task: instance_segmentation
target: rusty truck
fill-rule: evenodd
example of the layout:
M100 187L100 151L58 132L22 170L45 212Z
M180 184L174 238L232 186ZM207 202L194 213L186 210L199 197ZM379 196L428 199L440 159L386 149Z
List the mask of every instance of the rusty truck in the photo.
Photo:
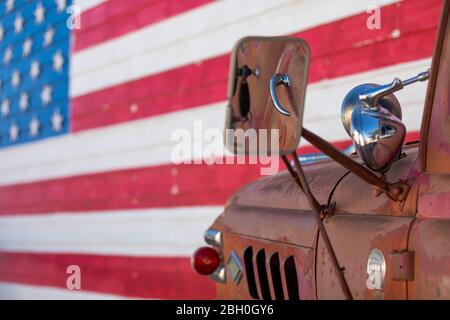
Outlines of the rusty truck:
M205 233L206 246L197 250L192 257L194 269L215 281L218 299L255 299L276 300L323 299L450 299L450 1L444 0L430 69L406 79L395 79L389 84L364 83L343 94L341 110L343 125L353 142L354 151L345 154L307 128L302 121L310 52L308 44L300 39L285 37L246 37L237 43L232 52L228 95L229 99L226 129L259 129L278 130L278 140L274 142L265 137L257 137L267 143L270 156L280 156L287 168L281 172L261 178L236 191L228 200L222 213ZM401 118L401 106L394 93L399 90L413 90L414 82L428 81L419 141L404 143L406 130ZM309 164L300 162L297 151L300 139L304 139L322 152L324 157ZM260 152L258 143L251 146L245 142L234 142L226 148L235 153L251 155Z

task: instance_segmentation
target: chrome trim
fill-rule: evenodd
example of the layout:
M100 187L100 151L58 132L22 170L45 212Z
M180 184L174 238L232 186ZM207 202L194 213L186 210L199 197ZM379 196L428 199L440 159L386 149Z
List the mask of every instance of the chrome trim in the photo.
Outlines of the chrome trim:
M366 107L372 110L379 110L379 100L383 97L387 95L391 94L403 88L403 83L399 78L395 78L391 83L383 85L378 86L367 91L359 94L359 100L364 103Z
M211 280L216 281L214 282L226 283L226 272L224 267L222 266L220 266L209 276Z
M231 253L229 258L226 264L226 269L231 276L233 281L238 285L243 275L242 266L242 265L238 256L234 249Z
M402 114L400 105L393 93L413 83L428 80L431 71L427 70L403 81L396 77L391 83L383 85L371 84L366 84L360 85L352 89L345 97L341 107L341 118L345 129L352 139L357 152L368 168L374 171L384 173L389 170L390 166L398 157L401 151L406 134L406 128L401 120Z
M351 137L350 127L351 117L354 109L359 106L366 106L360 99L361 95L367 92L372 92L378 90L378 88L382 87L381 85L373 83L366 83L357 86L350 90L346 95L343 100L341 107L341 119L344 127L349 136ZM402 118L402 112L400 104L398 100L394 94L388 94L379 100L379 105L388 110L400 119Z
M278 99L276 92L276 87L279 85L283 85L290 88L291 84L290 79L288 74L282 74L276 73L278 74L273 75L270 81L270 94L275 107L280 113L286 116L290 116L290 112L285 109L281 104Z
M310 154L302 155L298 157L299 161L303 164L311 164L322 161L330 159L330 157L329 157L323 153L312 153L314 154ZM352 144L341 152L345 153L343 154L350 155L355 154L356 152L354 144Z
M359 100L365 104L369 109L373 109L378 110L379 108L378 102L382 97L400 90L405 86L416 82L420 82L428 80L430 71L428 70L420 73L415 76L410 78L403 81L396 77L391 83L373 88L367 92L363 92L359 94Z
M205 231L204 235L204 239L206 243L215 247L221 248L223 244L222 241L222 232L219 230L213 229L209 229Z

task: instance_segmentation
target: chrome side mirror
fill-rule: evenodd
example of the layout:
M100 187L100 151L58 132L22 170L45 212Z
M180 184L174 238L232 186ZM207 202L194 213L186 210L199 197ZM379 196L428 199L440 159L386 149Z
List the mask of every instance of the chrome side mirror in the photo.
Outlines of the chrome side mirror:
M265 153L285 155L294 151L298 146L302 130L304 102L306 92L310 55L310 51L307 43L300 39L291 37L246 37L238 41L233 50L231 56L227 111L225 129L225 142L228 150L236 154L256 155ZM250 135L255 132L256 140ZM238 135L244 131L243 137Z
M391 164L398 156L402 146L406 133L406 128L400 119L386 109L381 107L377 110L371 110L358 105L353 111L350 123L350 128L351 136L355 144L355 148L357 152L363 160L367 167L374 171L378 171L383 172L388 170Z
M356 151L369 169L379 172L383 172L387 171L392 163L398 156L401 150L406 134L406 129L401 120L402 114L400 105L393 93L412 83L420 81L426 81L429 77L429 71L421 73L414 77L403 81L397 78L390 83L385 85L369 84L360 85L352 89L344 98L341 109L341 116L344 127L354 142Z

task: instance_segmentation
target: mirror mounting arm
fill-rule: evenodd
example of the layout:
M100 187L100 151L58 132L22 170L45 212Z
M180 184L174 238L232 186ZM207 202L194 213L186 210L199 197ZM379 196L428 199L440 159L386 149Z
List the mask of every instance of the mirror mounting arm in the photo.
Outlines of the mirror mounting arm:
M393 93L402 89L406 86L416 82L420 82L428 80L430 73L430 68L428 70L420 73L415 76L405 80L400 80L399 78L395 78L391 83L384 85L376 87L370 90L359 95L359 99L370 109L378 109L379 107L378 103L381 98L389 94Z
M374 173L365 167L364 167L341 152L328 142L305 128L302 128L302 135L307 141L344 167L349 170L361 179L387 195L388 197L397 202L403 202L410 188L408 184L402 181L399 181L395 183L391 183L379 177Z
M242 77L242 81L245 82L249 76L253 75L257 77L259 76L259 68L255 67L257 68L252 69L246 65L241 66L243 67L237 68L236 75Z
M340 267L340 266L330 240L326 229L324 225L323 220L327 211L326 205L321 205L310 190L309 185L303 170L302 165L299 160L296 151L293 151L292 154L295 170L294 169L286 156L281 156L289 172L301 190L302 190L306 197L309 205L314 214L314 216L319 232L322 237L326 249L329 255L337 276L339 284L347 300L354 300L352 295L344 274L345 268Z

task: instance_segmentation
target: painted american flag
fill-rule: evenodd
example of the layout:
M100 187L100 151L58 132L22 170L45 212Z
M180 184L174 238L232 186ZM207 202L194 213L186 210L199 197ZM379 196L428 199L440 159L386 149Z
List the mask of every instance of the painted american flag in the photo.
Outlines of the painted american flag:
M366 82L386 82L395 77L405 78L429 68L441 4L441 0L221 0L77 0L1 0L0 9L0 298L148 298L181 299L214 298L214 283L190 270L189 256L202 243L203 232L221 212L224 204L233 191L259 176L259 167L239 165L173 165L170 160L172 144L170 137L174 129L185 128L192 131L194 121L202 121L203 128L222 128L224 122L229 53L234 43L244 35L294 35L308 40L312 53L304 121L305 127L343 148L350 143L340 121L340 104L346 92L355 85ZM419 84L398 94L410 140L418 138L426 84ZM69 265L79 266L81 271L81 290L69 290L66 286ZM373 5L381 7L381 29L366 28L367 9ZM80 29L69 29L67 23L80 9ZM311 148L305 145L300 150L310 152Z

